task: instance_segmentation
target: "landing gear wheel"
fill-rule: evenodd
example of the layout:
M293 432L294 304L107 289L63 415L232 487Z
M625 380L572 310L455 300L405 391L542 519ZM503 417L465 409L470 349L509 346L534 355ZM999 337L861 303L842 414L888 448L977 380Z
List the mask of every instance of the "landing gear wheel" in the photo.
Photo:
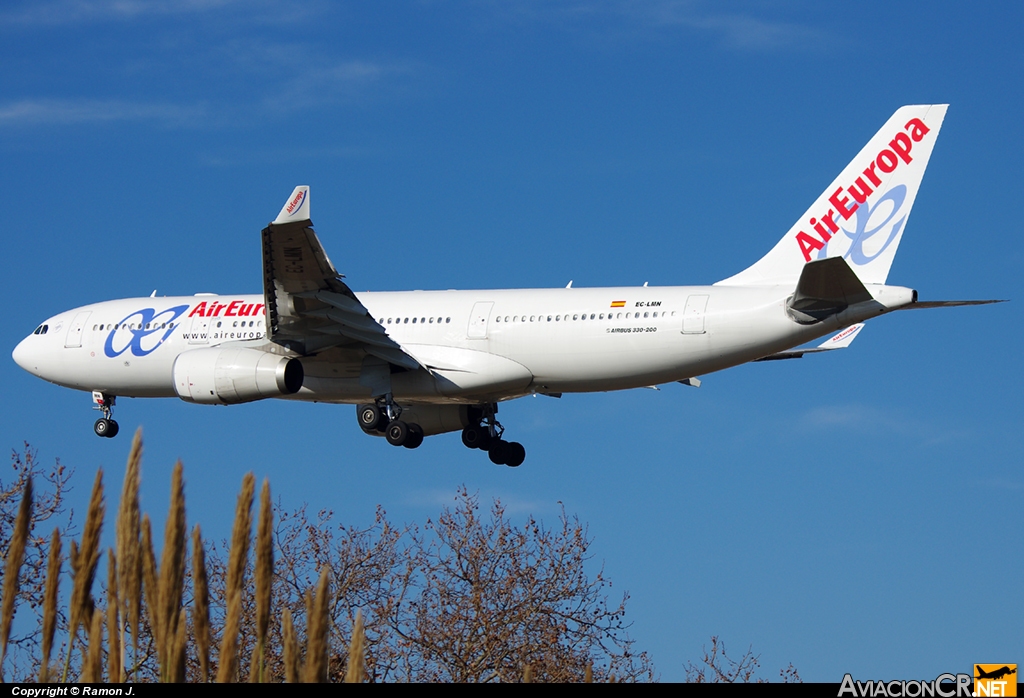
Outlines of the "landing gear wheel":
M488 450L491 440L490 434L486 426L479 425L470 425L465 428L462 433L462 440L464 445L469 448L476 448L484 450Z
M497 465L506 465L509 452L510 444L502 440L498 440L492 444L488 452L490 461Z
M408 434L404 443L403 446L409 449L414 449L418 447L422 444L424 437L422 429L418 424L410 423L408 426Z
M524 462L526 455L525 449L519 442L512 442L508 444L507 453L505 457L505 464L510 467L518 467Z
M112 421L105 418L99 418L94 425L94 430L97 435L101 437L110 437L115 428Z
M119 430L119 426L117 422L111 419L109 422L109 428L108 432L106 436L109 438L113 438L118 434Z
M388 422L386 414L377 406L373 404L363 404L358 409L357 416L359 424L363 431L369 433L383 431L386 427Z
M409 426L403 420L394 420L388 424L385 433L386 438L389 443L395 446L403 446L409 436Z

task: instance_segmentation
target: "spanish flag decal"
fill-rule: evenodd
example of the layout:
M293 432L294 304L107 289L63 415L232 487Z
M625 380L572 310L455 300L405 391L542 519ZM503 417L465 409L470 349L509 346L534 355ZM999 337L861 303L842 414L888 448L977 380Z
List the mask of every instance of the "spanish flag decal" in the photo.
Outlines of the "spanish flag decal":
M614 301L612 302L610 307L613 308L620 308L625 307L626 301L624 300L620 300L618 301Z

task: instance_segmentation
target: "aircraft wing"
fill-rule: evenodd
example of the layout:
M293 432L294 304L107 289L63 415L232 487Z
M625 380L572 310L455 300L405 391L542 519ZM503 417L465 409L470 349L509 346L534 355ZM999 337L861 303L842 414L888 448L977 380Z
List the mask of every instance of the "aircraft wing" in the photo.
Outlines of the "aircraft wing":
M805 354L825 352L848 347L863 328L864 323L858 323L846 328L819 345L815 347L791 349L766 356L755 361L762 361L802 358Z
M269 340L305 355L313 355L330 348L360 349L393 364L409 369L421 368L420 364L402 349L374 319L346 284L329 259L314 231L309 216L309 186L298 186L293 192L275 220L262 231L264 288Z

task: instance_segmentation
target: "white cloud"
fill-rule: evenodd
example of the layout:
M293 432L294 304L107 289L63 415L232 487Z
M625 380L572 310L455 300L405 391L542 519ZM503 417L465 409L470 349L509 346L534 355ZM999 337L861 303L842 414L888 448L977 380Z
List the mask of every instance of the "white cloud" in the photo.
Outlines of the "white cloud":
M43 100L24 99L0 104L0 126L22 126L52 124L63 125L72 124L123 121L155 121L170 125L183 125L194 124L202 119L206 111L205 107L196 105L159 104L112 100Z

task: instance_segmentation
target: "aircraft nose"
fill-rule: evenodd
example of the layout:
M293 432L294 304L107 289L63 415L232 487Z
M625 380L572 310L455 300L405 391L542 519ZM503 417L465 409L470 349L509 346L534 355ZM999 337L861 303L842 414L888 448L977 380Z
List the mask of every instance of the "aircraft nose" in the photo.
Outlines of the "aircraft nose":
M31 373L38 375L38 369L33 363L33 352L29 346L31 335L21 341L15 348L12 353L12 357L17 364L25 370Z

